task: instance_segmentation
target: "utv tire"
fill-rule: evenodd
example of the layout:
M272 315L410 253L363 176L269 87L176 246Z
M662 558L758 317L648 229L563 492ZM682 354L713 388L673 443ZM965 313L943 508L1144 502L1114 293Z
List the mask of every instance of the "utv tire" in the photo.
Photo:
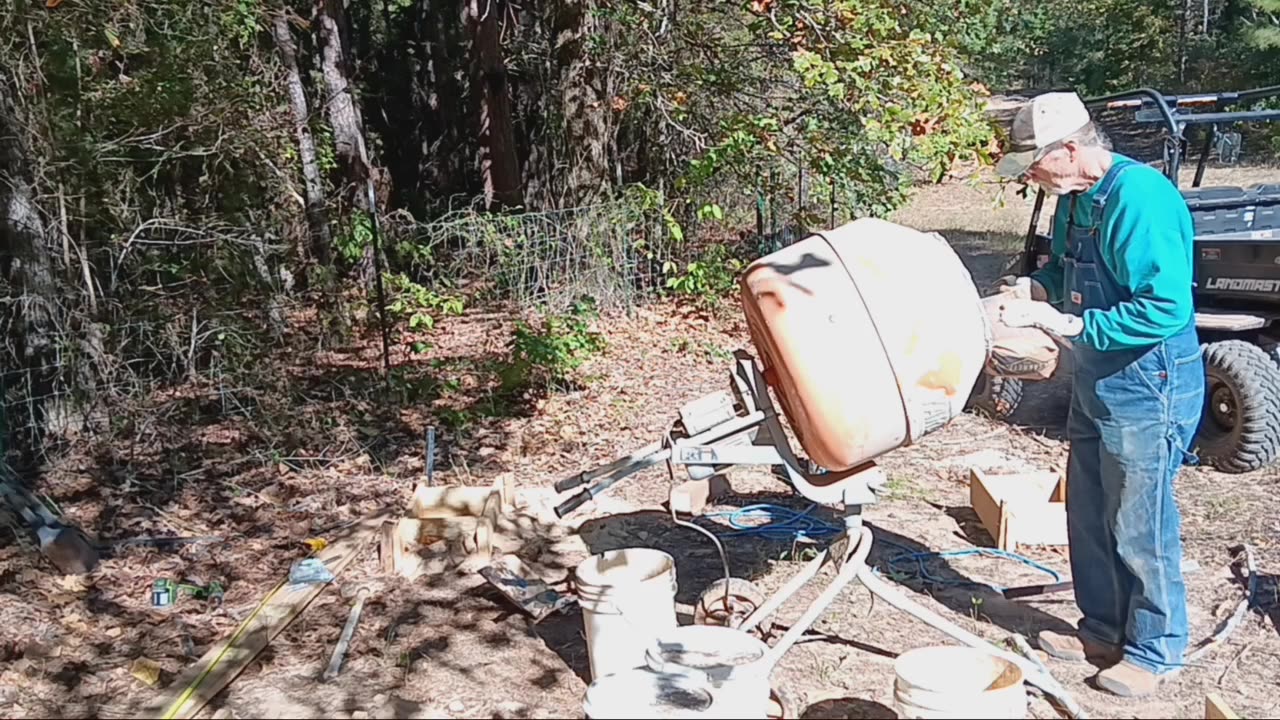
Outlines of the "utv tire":
M992 419L1001 420L1008 418L1018 407L1023 397L1024 391L1023 381L1016 378L993 376L984 372L980 376L970 396L969 405L980 413Z
M1206 380L1204 409L1197 437L1198 453L1201 459L1222 472L1233 473L1251 472L1270 464L1280 452L1280 368L1261 347L1241 340L1225 340L1204 345Z

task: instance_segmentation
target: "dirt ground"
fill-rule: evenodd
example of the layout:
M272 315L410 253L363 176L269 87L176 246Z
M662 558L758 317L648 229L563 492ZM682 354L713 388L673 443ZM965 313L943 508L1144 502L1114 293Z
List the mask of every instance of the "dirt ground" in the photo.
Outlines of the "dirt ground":
M743 322L731 311L707 320L662 302L605 322L609 348L581 370L590 381L579 391L554 395L514 417L488 411L477 401L475 363L495 352L508 327L500 315L469 314L442 322L430 359L457 373L458 382L433 405L386 418L371 410L350 411L352 443L311 451L326 461L245 451L239 441L256 429L248 420L216 422L173 439L189 452L148 455L117 446L47 470L42 489L73 519L104 538L130 533L224 535L225 541L173 549L123 548L87 578L62 579L14 541L0 547L0 712L9 717L124 717L155 694L127 669L139 657L162 667L159 687L232 631L307 550L302 541L384 506L403 506L422 469L421 432L426 423L448 420L436 477L440 482L480 485L505 472L516 480L520 505L544 522L508 546L549 580L561 580L586 553L627 546L659 547L677 558L677 609L685 623L699 591L721 574L719 555L706 536L674 525L663 508L669 482L663 466L621 483L562 523L552 524L553 482L659 440L681 404L728 386L731 351L749 345ZM200 713L204 717L579 717L589 672L580 611L574 607L534 625L471 573L443 572L410 581L380 579L373 545ZM864 508L876 539L870 562L911 597L993 642L1075 622L1070 593L1011 603L989 588L1041 582L1047 574L1007 559L972 556L892 564L898 555L993 546L968 503L968 470L1034 470L1062 466L1068 380L1062 376L1028 390L1028 400L1007 423L966 414L917 444L881 458L890 480L881 502ZM1280 569L1279 467L1235 476L1186 467L1176 487L1182 510L1193 644L1210 636L1243 596L1242 582L1229 571L1235 545L1250 543L1263 577L1255 608L1229 639L1150 699L1119 701L1092 688L1085 670L1055 662L1048 666L1094 717L1203 717L1204 695L1216 692L1243 717L1274 717L1279 709L1280 610L1274 576ZM951 643L945 636L878 601L855 582L784 659L773 676L804 718L890 718L894 659L909 648ZM994 184L927 188L895 219L948 237L982 287L990 283L1020 242L1032 201L1011 196L998 204ZM772 592L801 567L807 549L787 541L740 535L725 540L731 572ZM724 534L729 511L759 502L807 508L763 467L730 474L734 494L719 501L698 524ZM150 580L164 575L224 580L227 601L218 609L190 599L165 612L148 606ZM341 674L330 683L319 680L350 607L339 591L364 580L377 581ZM829 568L779 612L778 623L788 625L832 577ZM1026 548L1022 554L1069 578L1062 548ZM293 431L303 437L327 405L319 401L293 414ZM335 354L314 360L331 380L354 358ZM1033 698L1031 716L1056 717L1048 703ZM1240 180L1211 173L1208 182Z

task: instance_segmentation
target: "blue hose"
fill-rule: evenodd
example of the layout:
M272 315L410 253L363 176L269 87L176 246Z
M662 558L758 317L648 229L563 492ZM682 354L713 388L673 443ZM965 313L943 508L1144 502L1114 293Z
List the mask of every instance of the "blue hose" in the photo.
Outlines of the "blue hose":
M815 541L837 537L844 527L813 516L814 504L800 512L781 506L761 503L748 506L730 512L710 513L707 517L725 517L732 531L721 533L719 537L758 537L795 542L806 540ZM956 559L974 556L983 556L1015 561L1048 575L1057 583L1061 576L1054 570L1018 554L991 548L982 548L937 552L918 552L900 544L881 539L876 542L905 551L886 560L887 569L896 574L912 575L938 586L982 586L1001 592L1005 588L983 582L945 579L934 576L928 570L926 562L937 559ZM914 563L914 572L898 567L900 563Z

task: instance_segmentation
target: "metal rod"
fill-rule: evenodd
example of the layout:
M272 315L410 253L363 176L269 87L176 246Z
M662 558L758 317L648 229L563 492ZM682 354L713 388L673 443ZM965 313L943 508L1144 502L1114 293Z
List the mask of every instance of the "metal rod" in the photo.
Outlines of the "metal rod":
M425 464L427 487L433 486L433 471L435 459L435 430L434 426L427 427Z
M327 681L335 677L338 673L360 617L366 598L369 593L368 588L360 588L346 624L335 647L328 665L323 675L323 679Z
M1209 155L1211 151L1213 142L1217 134L1217 125L1211 125L1204 130L1204 141L1198 161L1195 175L1193 180L1192 187L1197 188L1201 186L1206 168Z

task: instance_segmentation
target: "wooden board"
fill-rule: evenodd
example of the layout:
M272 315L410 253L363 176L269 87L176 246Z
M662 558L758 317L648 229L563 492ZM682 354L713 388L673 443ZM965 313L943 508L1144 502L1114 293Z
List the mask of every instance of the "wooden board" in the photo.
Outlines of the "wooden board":
M1067 545L1065 501L1066 486L1064 476L1056 471L995 475L971 468L970 475L970 502L975 512L994 540L998 549L1016 553L1018 544L1037 545Z
M286 579L274 589L230 637L213 647L183 673L161 694L145 705L139 716L158 718L190 718L231 682L265 647L327 587L328 583L293 586ZM391 514L383 512L364 519L343 531L315 556L336 577L351 563Z
M1203 329L1230 331L1240 331L1261 328L1269 324L1269 319L1255 315L1247 314L1212 313L1201 311L1195 313L1196 328Z
M1205 705L1205 720L1238 720L1239 716L1216 694L1210 694L1206 696Z

